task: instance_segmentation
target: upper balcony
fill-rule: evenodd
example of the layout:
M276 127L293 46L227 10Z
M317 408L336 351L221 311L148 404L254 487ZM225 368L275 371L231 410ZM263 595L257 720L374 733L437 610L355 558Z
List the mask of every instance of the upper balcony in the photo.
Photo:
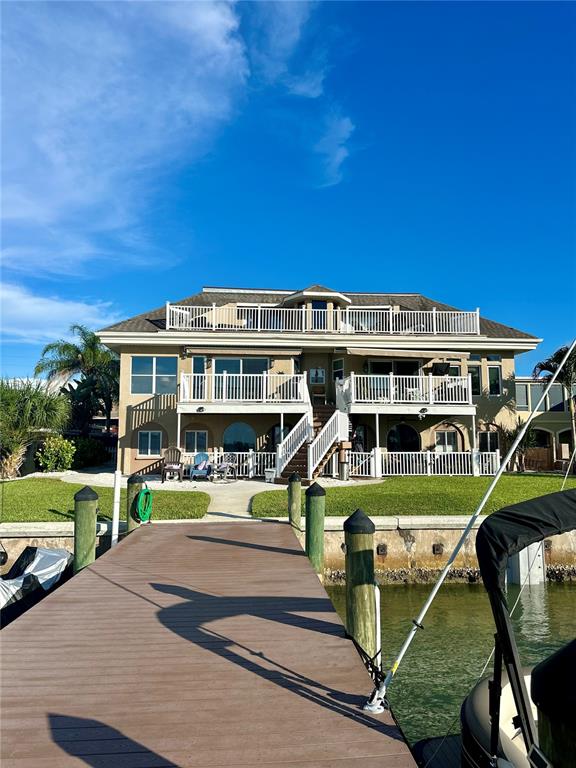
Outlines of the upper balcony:
M427 311L415 311L397 310L392 307L370 309L356 308L312 309L308 307L296 308L271 307L263 305L253 306L229 305L188 306L166 303L166 330L208 332L227 331L250 332L341 334L384 335L427 335L431 336L476 335L480 334L479 311L442 311L434 309Z
M182 413L189 412L267 412L271 411L302 412L311 407L305 374L232 374L228 373L216 374L203 374L182 374L178 399L178 411Z
M433 376L432 374L416 376L382 375L362 375L353 374L339 383L337 391L337 404L340 409L353 413L414 413L423 416L427 414L448 414L452 413L475 414L475 408L472 398L471 380L469 376Z

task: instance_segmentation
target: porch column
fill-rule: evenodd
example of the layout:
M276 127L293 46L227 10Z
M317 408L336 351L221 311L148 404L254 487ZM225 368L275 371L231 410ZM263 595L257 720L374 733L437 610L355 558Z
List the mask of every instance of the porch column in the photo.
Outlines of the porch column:
M376 444L376 448L378 449L380 448L380 444L379 423L379 415L377 412L375 415L375 426Z
M475 414L472 414L472 436L471 445L472 451L476 451L477 449L477 444L476 423L476 419Z
M176 444L178 449L180 449L181 441L181 413L177 411L177 439Z
M284 438L284 434L283 436L284 428L284 413L280 411L280 441L281 443Z
M475 414L472 414L472 425L471 448L471 464L472 472L473 476L480 476L480 456L477 447L476 422Z

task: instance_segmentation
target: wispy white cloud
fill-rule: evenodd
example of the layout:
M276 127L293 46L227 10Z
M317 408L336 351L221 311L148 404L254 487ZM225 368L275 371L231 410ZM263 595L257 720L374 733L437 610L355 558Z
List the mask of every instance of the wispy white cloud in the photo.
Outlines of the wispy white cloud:
M313 4L309 2L286 2L281 0L260 2L251 5L249 56L254 69L267 82L276 82L288 75L290 61L301 39L303 31L313 9Z
M351 119L337 112L333 112L327 117L325 129L322 137L315 146L315 150L323 159L323 182L319 185L325 187L337 185L342 179L342 165L350 153L348 142L356 128Z
M31 250L49 251L60 237L79 237L91 241L91 248L79 250L78 263L103 251L92 244L95 234L123 235L138 224L153 187L155 171L191 162L206 152L221 126L233 115L249 74L245 46L239 34L239 19L231 3L51 3L11 3L4 7L3 42L4 69L3 92L4 218L7 224L5 240Z
M57 338L65 338L70 336L69 329L71 324L76 323L83 324L93 329L97 329L120 320L119 314L110 303L92 300L88 298L81 300L68 300L55 296L40 296L23 287L5 282L0 288L0 302L2 306L2 337L5 342L14 341L20 343L33 344L46 343Z

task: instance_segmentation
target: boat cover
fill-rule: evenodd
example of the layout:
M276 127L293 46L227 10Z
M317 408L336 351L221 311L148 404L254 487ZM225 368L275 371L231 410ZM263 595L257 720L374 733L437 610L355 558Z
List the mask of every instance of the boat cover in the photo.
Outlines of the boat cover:
M483 582L487 590L504 592L506 570L508 558L531 544L538 542L550 536L576 529L576 488L571 490L554 493L506 507L488 516L479 528L476 539L476 551Z
M63 572L72 559L72 555L66 549L54 549L39 547L26 547L14 564L8 574L0 580L0 609L4 609L39 587L46 591L50 589L60 578Z

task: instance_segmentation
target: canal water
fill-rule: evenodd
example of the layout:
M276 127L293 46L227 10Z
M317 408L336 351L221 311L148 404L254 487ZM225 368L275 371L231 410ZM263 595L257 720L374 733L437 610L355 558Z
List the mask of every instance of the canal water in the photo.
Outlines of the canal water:
M450 584L442 587L424 622L425 629L417 634L390 688L388 697L397 720L411 744L421 739L459 732L459 712L462 701L476 682L493 646L494 625L487 596L482 585ZM513 617L513 621L522 661L526 666L537 663L576 636L576 584L549 584L524 589ZM430 586L416 585L387 585L381 588L382 640L385 669L389 668L430 591ZM341 586L327 586L327 590L337 611L345 622L345 588ZM511 607L519 593L519 587L509 587L508 602ZM486 675L492 670L489 665Z

